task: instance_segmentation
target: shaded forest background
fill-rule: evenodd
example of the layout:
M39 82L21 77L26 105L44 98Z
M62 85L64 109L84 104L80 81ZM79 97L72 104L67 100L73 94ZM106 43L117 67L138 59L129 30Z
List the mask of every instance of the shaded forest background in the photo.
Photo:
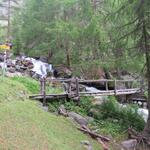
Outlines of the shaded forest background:
M68 67L91 68L103 67L111 69L116 69L118 70L123 69L131 71L140 72L143 68L145 64L145 57L140 54L144 52L143 41L144 43L143 26L143 21L148 37L149 35L149 10L150 2L147 0L115 0L111 1L107 0L57 0L27 0L20 3L19 8L14 11L14 7L10 8L13 13L11 15L11 26L9 31L13 41L14 47L14 53L18 54L22 52L30 56L48 56L49 62L53 64L66 64ZM10 2L16 1L16 5L20 0L5 0Z

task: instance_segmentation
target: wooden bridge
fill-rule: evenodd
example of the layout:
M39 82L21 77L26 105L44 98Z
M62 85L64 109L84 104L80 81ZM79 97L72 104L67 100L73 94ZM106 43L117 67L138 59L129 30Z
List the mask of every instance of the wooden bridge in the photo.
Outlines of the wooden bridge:
M136 93L140 93L142 90L142 82L137 80L83 80L76 78L72 78L74 79L61 80L57 80L55 79L47 81L45 79L41 79L40 82L40 94L33 95L28 98L32 98L31 99L43 100L43 104L45 105L47 100L56 99L66 98L70 98L76 100L76 101L80 101L80 97L91 96L101 96L120 95L131 95ZM46 84L49 83L53 83L55 82L59 82L64 83L68 85L64 93L58 94L50 94L46 93ZM87 84L89 85L94 83L100 85L106 88L102 89L104 90L100 90L93 92L80 92L80 85Z

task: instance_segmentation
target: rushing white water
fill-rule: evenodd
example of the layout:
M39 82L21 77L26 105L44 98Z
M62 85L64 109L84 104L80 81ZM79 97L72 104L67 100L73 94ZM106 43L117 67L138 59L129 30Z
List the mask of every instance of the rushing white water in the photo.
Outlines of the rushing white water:
M143 108L139 108L138 110L138 114L142 116L145 122L147 122L148 116L149 112L148 114L148 109Z
M99 90L94 87L86 87L86 91L91 92L100 92L100 90Z
M2 69L7 69L7 67L6 63L2 62L1 61L0 66Z
M44 77L46 77L48 72L52 72L53 71L52 66L51 64L45 63L39 60L38 60L28 57L29 58L25 58L25 60L30 60L33 64L34 67L33 67L32 71L39 75L43 78Z

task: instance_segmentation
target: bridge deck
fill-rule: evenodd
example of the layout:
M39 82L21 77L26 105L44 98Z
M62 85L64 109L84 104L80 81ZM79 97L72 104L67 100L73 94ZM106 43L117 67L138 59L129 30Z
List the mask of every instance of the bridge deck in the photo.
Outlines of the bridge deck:
M79 92L80 96L106 96L109 95L107 96L112 95L128 95L136 93L140 93L140 89L138 88L134 88L132 89L128 89L114 90L110 90L95 92Z
M140 89L139 88L135 88L133 89L129 89L115 90L117 91L113 90L102 91L96 92L79 92L79 96L81 97L92 96L104 96L119 95L126 95L130 94L139 93L140 91ZM45 95L45 99L53 99L57 98L55 99L65 98L69 97L69 94L65 93L60 93L62 94L49 94ZM28 98L35 99L43 99L44 97L44 95L40 94L36 95L33 95ZM72 95L74 95L73 93Z

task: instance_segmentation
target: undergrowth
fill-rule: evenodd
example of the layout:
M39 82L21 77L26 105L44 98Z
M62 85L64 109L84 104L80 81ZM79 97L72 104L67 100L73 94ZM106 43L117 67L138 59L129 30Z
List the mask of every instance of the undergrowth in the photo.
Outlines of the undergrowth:
M129 105L123 106L125 105L120 105L114 98L110 98L110 99L106 101L101 105L94 106L94 107L96 111L92 114L95 119L100 120L109 120L109 122L113 122L117 123L121 125L122 129L126 130L127 129L130 127L131 127L138 131L142 131L144 127L145 123L143 118L137 113L138 107L135 105Z
M124 106L120 105L115 98L116 97L109 97L109 99L105 101L102 105L93 105L92 102L92 97L88 97L84 98L81 98L79 105L76 102L64 100L65 101L57 101L57 100L50 103L49 104L49 110L53 112L59 111L58 110L59 106L63 104L68 111L73 111L84 116L89 116L94 118L94 121L90 124L91 128L93 127L99 129L100 132L104 134L114 136L112 137L117 137L125 135L125 130L126 132L128 128L131 127L138 131L142 131L144 127L145 123L143 119L137 112L138 107L134 105L130 105Z
M90 110L92 106L92 98L90 97L86 97L88 98L82 98L81 97L80 102L78 105L77 103L73 101L63 100L59 101L61 100L57 100L51 101L52 102L48 103L49 109L49 111L53 112L57 112L59 107L63 104L65 106L66 110L71 111L73 111L80 114L86 116L84 115L88 115L88 113Z

